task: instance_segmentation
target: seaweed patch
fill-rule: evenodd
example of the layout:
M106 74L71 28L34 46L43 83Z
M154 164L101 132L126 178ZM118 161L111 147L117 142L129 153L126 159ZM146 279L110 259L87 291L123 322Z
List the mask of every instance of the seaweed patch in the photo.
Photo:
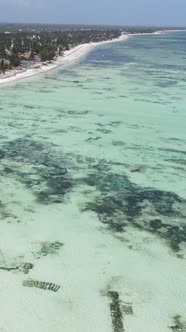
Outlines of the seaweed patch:
M59 241L54 242L50 242L44 241L46 242L41 242L40 245L40 249L35 253L33 254L38 258L39 258L43 256L52 255L57 255L59 250L65 245L63 243Z
M181 244L186 242L186 230L185 217L186 201L174 193L165 191L158 190L153 188L142 188L130 182L127 176L98 170L100 171L92 171L83 181L90 186L95 186L99 194L94 199L87 202L84 207L84 210L91 210L96 212L101 222L107 225L112 231L121 232L125 231L126 227L129 226L137 228L154 234L165 240L174 253L178 253L181 249Z
M0 270L9 271L7 272L16 271L23 272L24 274L28 274L30 270L34 268L34 265L31 263L26 262L24 263L19 263L21 264L13 263L9 263L1 264L0 266Z
M67 192L73 187L74 183L72 179L69 175L68 167L72 167L72 160L61 152L57 151L55 145L48 143L44 143L40 141L34 141L27 138L20 138L7 143L2 147L0 156L6 161L8 161L9 167L5 166L1 173L7 176L15 177L17 179L30 189L31 189L36 196L38 202L43 204L56 203L62 202Z
M113 332L124 332L123 317L121 309L121 304L119 296L119 293L115 291L109 291L108 295L111 300L110 307L111 318L112 320Z
M55 283L43 282L31 279L28 279L23 281L23 285L24 287L37 288L44 290L46 290L56 292L60 289L60 285L54 284Z
M186 322L183 322L182 317L179 315L175 315L173 318L173 325L172 325L168 328L173 332L186 332Z
M186 243L186 225L182 224L180 225L176 225L176 221L174 225L171 225L167 223L166 224L161 221L162 220L156 219L152 219L154 220L151 220L149 225L150 227L150 231L151 231L156 234L163 238L168 239L169 244L171 248L174 252L179 252L180 250L180 244L183 243L181 242Z
M0 202L0 216L1 220L6 220L6 222L11 223L11 222L15 222L19 223L20 222L19 217L15 216L13 213L8 210L5 204L1 201Z

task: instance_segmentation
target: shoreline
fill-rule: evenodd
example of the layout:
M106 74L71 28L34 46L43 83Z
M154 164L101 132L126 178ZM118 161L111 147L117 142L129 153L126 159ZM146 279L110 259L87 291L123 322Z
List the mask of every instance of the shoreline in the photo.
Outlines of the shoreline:
M134 36L146 35L153 34L153 35L165 33L172 32L186 31L186 30L161 30L156 32L148 33L123 34L119 37L111 40L81 44L72 48L71 50L65 51L63 56L61 56L56 60L54 60L51 64L37 63L35 65L28 69L19 70L15 69L10 72L6 74L0 74L0 85L8 84L9 83L27 78L41 74L46 73L59 67L70 63L77 60L98 46L110 43L120 42L128 39L129 37Z
M41 74L46 73L59 67L70 63L77 60L88 53L89 52L96 47L100 45L101 45L123 41L128 39L129 34L125 34L127 35L121 35L120 37L110 40L103 41L83 44L73 47L70 51L65 51L63 56L59 57L56 61L54 61L50 64L37 63L36 65L31 68L27 69L23 69L20 73L19 70L14 69L11 74L10 72L4 75L4 77L0 77L0 85L6 84L23 79L31 77L37 75Z

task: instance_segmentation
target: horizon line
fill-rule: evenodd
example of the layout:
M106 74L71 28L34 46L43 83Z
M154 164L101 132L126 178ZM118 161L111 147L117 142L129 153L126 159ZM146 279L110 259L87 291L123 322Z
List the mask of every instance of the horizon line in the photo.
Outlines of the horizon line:
M0 21L0 25L3 24L9 24L16 25L14 24L27 25L47 25L66 26L103 26L118 27L122 27L129 28L127 27L138 28L157 28L161 27L170 28L182 28L186 29L186 26L179 25L138 25L130 24L132 25L116 24L99 24L81 23L50 23L28 22L14 22L4 21Z

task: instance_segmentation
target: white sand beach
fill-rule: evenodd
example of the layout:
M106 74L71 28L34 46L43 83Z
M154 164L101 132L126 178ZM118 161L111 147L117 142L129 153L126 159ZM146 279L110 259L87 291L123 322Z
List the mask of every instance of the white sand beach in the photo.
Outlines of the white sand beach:
M85 55L89 52L94 48L100 45L102 45L110 43L120 42L128 39L129 36L148 35L150 33L135 33L133 34L123 34L118 38L117 38L110 40L98 42L88 43L79 45L67 51L65 51L63 56L58 57L58 59L49 64L39 63L34 64L32 68L27 69L23 68L22 70L18 69L16 69L9 71L4 74L0 74L0 85L9 83L26 78L28 78L36 75L45 73L63 65L65 65L69 63L77 60L81 57ZM158 31L151 33L150 34L160 34L164 33L173 32L186 31L184 30L161 30L163 31Z
M118 38L110 40L98 42L88 43L79 45L73 48L68 51L65 51L63 56L59 57L56 61L54 61L50 64L36 63L32 68L19 70L15 69L4 74L0 74L0 85L8 83L19 80L47 72L57 68L58 67L69 63L78 59L83 56L89 52L94 48L100 45L110 43L123 41L127 39L129 35L125 34L127 35L122 35Z

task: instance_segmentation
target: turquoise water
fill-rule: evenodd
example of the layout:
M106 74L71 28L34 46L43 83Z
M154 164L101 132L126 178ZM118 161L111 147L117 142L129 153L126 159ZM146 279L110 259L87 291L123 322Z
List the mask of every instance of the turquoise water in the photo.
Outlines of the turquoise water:
M128 37L127 41L100 46L75 63L45 74L1 87L0 94L1 129L0 154L1 191L0 198L1 233L0 250L0 286L1 296L0 305L3 309L2 331L25 331L25 325L28 331L100 332L145 331L151 332L176 330L176 326L185 332L186 292L185 282L186 204L185 172L186 168L186 136L185 132L186 116L185 108L186 102L186 32ZM32 287L23 287L29 279L59 285L60 289L55 293L40 288L36 281ZM20 326L20 319L24 311L24 323Z

